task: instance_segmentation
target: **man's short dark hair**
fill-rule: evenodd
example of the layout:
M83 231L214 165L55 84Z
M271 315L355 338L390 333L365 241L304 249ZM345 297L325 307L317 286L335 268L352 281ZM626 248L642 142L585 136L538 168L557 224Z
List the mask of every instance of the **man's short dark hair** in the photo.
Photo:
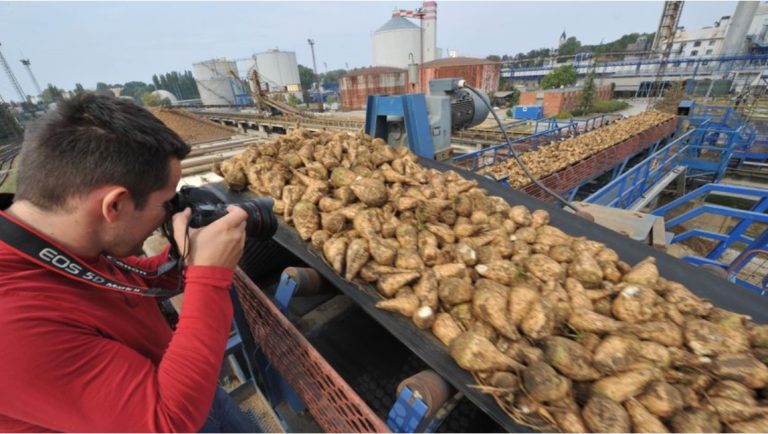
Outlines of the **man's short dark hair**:
M142 209L151 193L164 187L168 182L170 171L169 157L181 159L189 153L190 147L174 132L148 111L132 102L92 93L84 93L58 103L57 109L27 131L20 155L16 199L29 201L38 207L48 210L63 207L71 197L85 194L97 187L110 184L121 185L129 190L138 209Z

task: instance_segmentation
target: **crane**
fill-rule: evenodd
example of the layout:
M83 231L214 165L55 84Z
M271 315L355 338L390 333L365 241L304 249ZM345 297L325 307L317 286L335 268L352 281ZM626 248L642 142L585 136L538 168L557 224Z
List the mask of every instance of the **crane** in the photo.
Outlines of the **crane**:
M37 92L37 95L41 95L42 91L31 69L31 63L29 59L20 59L20 61L25 67L30 77Z
M12 71L8 63L0 50L0 61L12 85L18 94L20 98L20 102L26 102L27 98L25 93L22 88Z

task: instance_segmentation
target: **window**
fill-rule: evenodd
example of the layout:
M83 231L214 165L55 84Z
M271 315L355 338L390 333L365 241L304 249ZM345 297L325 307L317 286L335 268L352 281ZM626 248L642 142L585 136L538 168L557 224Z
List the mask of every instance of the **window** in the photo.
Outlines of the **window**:
M707 51L706 49L706 55L710 55L714 52L713 51L712 49L708 49Z
M698 47L701 46L701 41L697 41L694 43L694 47Z
M715 44L716 41L712 40L710 40L708 44L710 46L716 45Z
M698 50L692 50L690 55L693 56L699 55L698 54Z

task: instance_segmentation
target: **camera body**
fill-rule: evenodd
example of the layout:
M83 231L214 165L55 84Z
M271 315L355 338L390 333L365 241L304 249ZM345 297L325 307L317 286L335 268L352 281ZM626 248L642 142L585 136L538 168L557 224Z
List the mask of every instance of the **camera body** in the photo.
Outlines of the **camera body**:
M227 214L227 206L234 205L244 209L248 215L246 227L246 234L248 238L263 241L273 237L277 229L278 223L272 209L274 203L271 198L260 198L234 203L223 202L214 192L202 188L183 186L173 199L167 203L167 209L169 216L182 211L186 208L190 208L192 212L189 225L193 228L203 227L222 217Z

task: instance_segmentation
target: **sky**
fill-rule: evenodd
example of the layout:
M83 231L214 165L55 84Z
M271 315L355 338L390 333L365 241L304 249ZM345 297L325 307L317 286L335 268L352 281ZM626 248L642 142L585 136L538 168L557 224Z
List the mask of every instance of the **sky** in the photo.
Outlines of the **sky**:
M41 88L50 83L67 90L74 89L76 82L93 89L98 81L112 84L133 81L151 82L153 73L190 70L193 63L217 57L242 58L274 48L296 52L298 63L311 66L311 54L307 39L314 39L318 71L369 66L372 61L372 33L387 21L395 8L415 9L422 4L414 1L212 2L0 2L0 49L26 94L35 94L31 79L19 60L27 57ZM586 44L611 41L628 32L655 32L664 2L658 1L493 1L437 1L437 47L458 51L461 56L484 57L491 54L504 55L555 46L562 30ZM733 14L737 2L711 1L685 1L680 24L690 29L711 25L722 16ZM4 71L0 71L0 94L6 101L19 99Z

